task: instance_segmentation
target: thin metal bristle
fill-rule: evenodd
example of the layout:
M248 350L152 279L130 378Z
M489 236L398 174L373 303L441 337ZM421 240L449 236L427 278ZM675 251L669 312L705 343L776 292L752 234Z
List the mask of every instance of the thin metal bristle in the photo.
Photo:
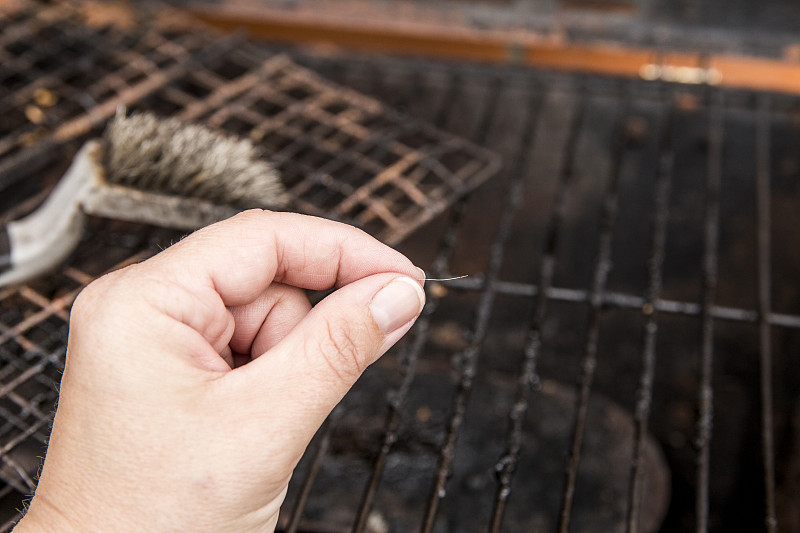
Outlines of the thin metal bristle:
M121 110L108 125L104 134L104 162L108 182L138 189L187 197L201 198L213 202L242 208L259 207L285 207L289 198L275 168L262 158L250 141L224 135L199 125L187 124L172 118L163 119L149 113L135 113L127 117Z

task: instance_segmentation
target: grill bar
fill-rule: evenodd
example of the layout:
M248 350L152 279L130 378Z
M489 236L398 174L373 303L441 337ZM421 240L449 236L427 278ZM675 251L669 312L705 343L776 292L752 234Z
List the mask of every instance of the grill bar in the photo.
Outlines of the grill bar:
M401 380L397 389L391 392L388 404L389 412L384 430L384 435L381 447L374 461L369 481L360 502L352 533L363 533L367 526L368 517L374 502L392 445L396 442L406 399L413 380L416 374L416 365L427 341L432 316L437 308L441 297L435 294L427 294L425 307L415 326L416 330L412 344L402 355L400 368ZM451 216L451 222L439 248L439 252L434 262L433 277L446 277L447 268L457 237L457 231L465 203L463 199L456 204ZM441 125L449 114L454 98L445 99L445 105L440 107L435 124ZM458 86L453 82L450 87L451 97ZM415 76L414 85L418 90L419 78Z
M547 298L538 297L535 304L534 314L524 350L523 366L520 373L516 400L509 414L510 429L507 438L507 450L496 466L500 480L496 493L491 530L500 531L505 504L509 495L513 474L521 449L522 425L529 406L530 389L537 386L536 366L542 345L542 327L547 313ZM540 285L546 289L551 285L555 271L556 253L565 214L567 192L575 174L574 168L576 148L585 113L585 95L578 95L578 109L573 114L563 155L562 170L558 183L552 211L547 227L547 234L541 260ZM521 199L525 165L530 149L521 151L519 171L515 173L516 179L511 186L498 237L495 242L502 245L492 250L501 259L512 220ZM535 139L533 134L536 122L533 114L528 120L531 129L525 132L525 146L530 146ZM489 285L492 296L489 307L493 304L495 279ZM486 314L484 323L478 323L476 330L488 322L490 308ZM501 266L498 259L497 272Z
M771 308L771 223L770 162L770 99L765 95L759 99L756 123L756 184L758 261L757 266L758 283L759 343L762 439L763 475L765 506L765 527L768 533L775 533L778 529L776 509L775 478L773 401L771 328L768 318Z
M434 313L441 296L429 293L425 307L415 326L414 342L401 359L401 382L397 390L390 394L388 415L381 447L374 461L369 480L359 504L353 529L353 533L365 531L373 502L380 484L387 457L397 437L397 431L401 422L404 403L415 374L416 363L425 346L431 315ZM337 408L318 432L320 442L315 450L309 470L302 482L301 491L294 506L286 529L287 533L294 533L298 530L312 490L323 461L327 454L332 431L335 424L332 420L340 408ZM445 236L433 270L435 277L446 277L447 265L452 250L458 239L458 229L466 198L456 203L452 216L450 230ZM460 87L454 78L449 87L448 98L444 99L436 114L437 118L435 124L440 125L444 123L452 110ZM485 121L491 119L491 103L485 114Z
M495 467L498 477L498 481L490 527L490 531L498 531L501 527L507 499L510 493L514 470L522 445L522 423L529 404L530 391L538 385L538 378L536 374L536 364L539 353L540 332L537 324L541 323L537 320L543 314L546 308L544 298L538 298L536 305L536 315L525 351L514 403L509 413L509 427L506 439L506 450ZM523 133L521 144L522 148L518 153L518 158L513 167L514 180L510 185L505 210L506 216L501 222L497 242L505 240L522 194L525 172L528 162L528 156L535 141L536 127L541 110L543 97L538 97L529 102L527 108L526 128ZM552 268L546 269L548 258L552 264L552 255L543 256L542 286L548 285L552 277ZM496 286L496 281L490 285L493 290ZM556 231L554 224L551 231ZM554 244L557 239L550 239ZM548 269L550 274L545 274Z
M707 172L707 190L704 239L701 359L701 379L698 402L699 406L696 443L698 449L697 462L696 530L700 533L708 531L709 501L709 471L711 440L713 424L713 395L712 376L714 341L714 317L712 313L717 286L720 195L722 176L723 113L724 101L723 93L717 91L710 97Z
M315 481L318 475L324 459L327 453L330 444L331 430L335 422L336 415L338 409L335 409L332 414L328 417L319 431L320 437L319 442L313 456L309 472L303 482L302 488L292 511L286 531L288 533L296 533L298 529Z
M412 345L406 350L401 359L401 381L396 391L391 394L389 402L389 413L384 430L384 438L379 452L375 460L368 484L360 502L353 533L363 533L384 471L387 457L398 437L398 429L402 419L403 408L416 372L417 363L427 342L432 318L435 313L444 294L437 291L429 291L424 311L415 325L416 331ZM448 228L442 238L437 255L433 263L433 277L440 278L450 277L449 264L456 244L465 207L469 200L469 194L456 203L451 212ZM495 80L489 94L488 101L483 110L474 140L479 145L484 145L494 117L502 87L501 80ZM447 97L439 110L435 124L440 125L444 124L449 116L460 85L454 76L451 81ZM418 92L420 80L416 70L412 78L412 83Z
M446 486L455 452L459 432L464 419L466 407L473 385L481 344L487 332L487 328L495 293L492 285L498 279L504 250L505 238L509 230L512 208L506 211L506 215L499 224L498 236L492 243L485 284L476 311L476 324L470 344L459 356L459 380L457 392L453 399L451 416L447 426L446 436L441 446L435 480L427 502L421 529L424 533L429 533L433 530L440 502L445 496ZM487 124L491 116L486 114L480 123ZM512 172L521 176L522 167L517 167ZM491 109L494 109L497 102L496 98L491 98ZM461 86L456 77L451 88ZM521 146L527 146L525 137L519 141ZM452 94L446 99L450 102L456 102ZM499 93L500 87L496 85L495 90Z
M353 533L362 533L366 530L368 520L385 468L387 459L393 444L398 440L398 431L402 418L402 410L416 372L417 361L425 343L430 325L430 317L435 311L438 306L439 298L435 296L428 296L423 314L419 318L416 325L416 331L412 345L406 350L402 356L400 368L401 382L397 389L391 392L389 404L389 413L380 450L373 463L369 481L360 502L353 529Z
M644 333L644 344L642 352L642 370L634 416L635 436L632 459L627 526L628 533L636 533L639 529L644 469L644 440L648 430L648 425L653 395L653 384L656 360L656 337L658 329L658 311L654 305L660 295L662 283L662 268L664 260L669 213L668 209L672 182L674 163L674 152L673 147L675 111L673 102L667 102L666 117L660 142L655 199L655 216L653 225L652 246L649 263L649 282L645 297L645 303L642 309L647 317Z
M598 252L589 300L590 307L583 358L579 380L575 420L572 439L567 462L567 470L558 527L559 533L567 533L569 528L582 445L586 426L591 389L597 364L597 356L600 327L600 317L603 310L603 295L612 265L611 260L613 234L617 216L619 185L626 142L624 126L629 113L630 98L622 96L623 103L616 135L610 144L611 160L608 184L603 201L603 211L601 215Z
M644 310L647 303L646 297L611 291L606 291L600 296L603 308L610 308ZM703 305L694 302L660 299L654 301L653 308L663 313L691 317L701 316L703 312ZM759 322L759 313L754 310L715 305L709 310L713 319L755 324ZM548 298L554 301L584 304L590 302L590 291L563 287L551 287L546 293ZM496 292L501 295L532 297L539 293L539 287L533 284L503 281L498 281ZM767 313L767 322L773 326L795 329L800 329L800 316L781 313ZM477 275L466 279L452 280L449 285L460 290L478 291L483 282L481 276Z
M398 440L398 429L402 420L403 410L412 382L416 374L417 361L422 354L428 338L431 320L437 309L442 296L434 292L428 294L425 307L415 326L416 330L412 344L404 353L401 360L401 382L397 389L391 393L389 403L389 413L384 431L384 437L378 454L375 459L368 484L360 502L353 533L363 533L367 526L367 521L386 465L386 461L393 444ZM453 212L449 228L442 241L440 252L435 261L433 271L435 277L446 277L449 271L447 267L455 245L465 202L460 201Z

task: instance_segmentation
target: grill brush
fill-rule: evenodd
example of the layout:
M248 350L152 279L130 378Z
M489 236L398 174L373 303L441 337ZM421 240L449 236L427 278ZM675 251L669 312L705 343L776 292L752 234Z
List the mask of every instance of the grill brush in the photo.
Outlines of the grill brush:
M193 230L230 216L243 209L255 207L281 208L286 206L288 198L277 171L261 157L250 141L226 136L199 125L186 124L174 119L163 119L147 113L139 113L126 117L124 112L118 112L100 139L89 140L79 151L68 170L42 205L29 215L0 227L0 287L33 278L62 262L76 246L82 234L87 214L184 230Z

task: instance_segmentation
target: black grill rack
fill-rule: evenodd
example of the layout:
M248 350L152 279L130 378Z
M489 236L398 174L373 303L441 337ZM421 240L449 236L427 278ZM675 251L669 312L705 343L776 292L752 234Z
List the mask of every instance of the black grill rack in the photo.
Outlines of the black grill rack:
M112 115L117 105L124 105L184 74L197 61L209 60L208 55L220 48L207 36L184 33L166 33L154 30L141 33L124 32L112 26L90 27L83 23L78 3L65 2L52 5L44 5L37 2L12 2L0 20L0 142L0 156L5 157L49 139L64 141L83 135Z
M308 60L319 71L407 109L503 154L506 163L499 177L456 205L421 236L406 241L401 249L414 258L428 258L432 276L471 274L467 279L429 286L426 311L396 360L383 360L356 388L320 434L316 447L301 467L282 523L287 531L300 531L320 523L333 530L370 531L384 527L428 531L650 531L659 526L665 492L672 498L661 531L773 531L794 526L799 518L795 498L800 482L797 357L799 336L796 225L800 101L794 97L645 82L474 67L451 68L410 61ZM614 461L600 442L597 410L609 397L628 412L631 426L624 458ZM540 418L550 412L553 381L573 388L560 445L543 455ZM672 485L662 477L664 464L653 458L648 433L658 439L671 473ZM608 488L614 515L603 523L595 495ZM383 412L372 405L387 380L395 383ZM376 424L370 434L382 444L363 444L353 435L367 427L363 420ZM603 477L592 471L598 452L608 465ZM542 465L559 464L552 476L541 470ZM367 449L358 460L354 441ZM350 499L330 495L342 492L357 495ZM626 482L615 486L620 470Z
M367 372L320 432L295 473L279 527L286 531L488 530L493 531L650 531L663 520L661 531L784 531L798 523L796 495L800 490L800 376L796 359L800 343L797 247L800 101L792 97L633 81L410 61L292 56L329 79L377 96L409 116L432 118L436 126L494 150L505 160L499 175L403 242L401 249L435 276L470 274L465 280L428 285L428 306L409 338ZM0 295L1 402L6 421L0 432L4 501L18 502L33 482L36 455L41 453L62 360L67 310L80 286L105 270L149 254L175 234L123 224L95 228L61 274ZM244 109L202 109L216 85L203 96L196 87L158 98L179 105L171 112L217 120L222 128L229 117L248 120ZM222 99L234 103L264 96L248 87ZM322 115L316 103L310 109L321 125L340 114Z
M263 61L264 54L252 48L240 47L236 52L220 56L227 69L239 68L245 73L228 83L207 68L197 70L131 105L133 111L142 109L206 124L221 131L250 138L277 166L293 200L293 210L348 222L364 229L393 245L440 213L460 195L478 185L498 171L498 157L472 143L437 130L422 121L402 116L375 100L330 82L294 63L284 54Z
M77 3L43 12L35 7L18 11L0 38L0 49L9 57L6 78L21 78L0 95L0 111L6 111L0 135L0 188L30 173L31 161L41 161L43 153L54 151L54 144L99 134L104 123L121 106L206 123L228 133L250 137L278 167L295 201L292 209L349 222L393 245L433 217L463 193L481 183L497 172L499 161L493 154L471 143L439 131L420 121L401 116L373 99L328 82L284 57L273 57L237 39L218 40L189 33L154 30L142 34L126 32L110 27L98 32L75 23ZM45 29L54 33L45 50L33 45ZM45 59L49 72L35 67ZM50 107L37 104L37 100L52 103Z

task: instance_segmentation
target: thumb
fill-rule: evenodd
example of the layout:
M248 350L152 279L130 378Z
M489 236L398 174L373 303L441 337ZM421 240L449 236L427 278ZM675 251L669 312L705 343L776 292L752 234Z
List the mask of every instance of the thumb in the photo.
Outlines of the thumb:
M279 416L286 429L305 446L330 412L355 382L364 370L400 339L411 327L423 308L426 296L419 282L399 274L383 273L362 278L335 291L314 307L283 340L265 354L237 370L247 382L245 390L252 391L259 404L270 410L272 417Z

